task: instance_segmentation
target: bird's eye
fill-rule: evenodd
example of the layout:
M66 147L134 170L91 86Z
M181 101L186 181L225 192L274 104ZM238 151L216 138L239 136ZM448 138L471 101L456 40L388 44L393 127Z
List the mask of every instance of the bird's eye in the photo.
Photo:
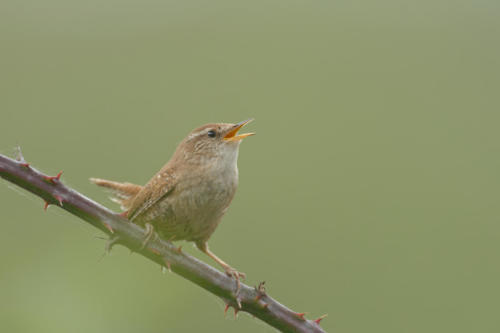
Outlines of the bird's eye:
M213 137L212 138L216 136L216 132L212 130L209 130L211 131L207 131L209 132L207 133L209 137Z

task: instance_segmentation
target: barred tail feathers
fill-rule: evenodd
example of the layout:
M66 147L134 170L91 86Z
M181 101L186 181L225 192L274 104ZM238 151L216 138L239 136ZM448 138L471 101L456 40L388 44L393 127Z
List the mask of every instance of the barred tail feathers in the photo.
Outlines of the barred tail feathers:
M119 204L123 210L129 209L131 205L133 200L143 187L139 185L134 184L125 182L125 183L116 182L97 178L90 178L91 182L97 185L105 188L111 191L114 195L111 200Z

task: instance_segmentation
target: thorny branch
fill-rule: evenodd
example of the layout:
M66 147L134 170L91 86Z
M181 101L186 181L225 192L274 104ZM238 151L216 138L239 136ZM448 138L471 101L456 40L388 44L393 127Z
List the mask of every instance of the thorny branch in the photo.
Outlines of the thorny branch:
M17 161L0 154L0 176L42 198L45 202L45 209L50 205L55 205L77 216L107 234L110 238L106 247L109 251L113 245L120 244L163 266L221 298L226 304L226 313L230 306L234 308L235 316L240 311L245 311L283 332L325 332L319 325L324 316L314 320L305 319L305 313L298 313L293 311L276 301L265 292L263 283L254 288L244 284L238 289L234 279L195 258L184 253L172 244L157 237L148 242L145 248L141 247L145 234L145 230L76 191L64 185L60 180L61 172L56 176L47 176L32 167L27 163L19 152Z

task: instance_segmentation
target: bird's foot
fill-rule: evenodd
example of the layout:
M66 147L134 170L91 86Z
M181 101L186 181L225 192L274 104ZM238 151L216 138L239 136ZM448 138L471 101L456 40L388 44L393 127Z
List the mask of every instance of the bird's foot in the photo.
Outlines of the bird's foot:
M242 272L240 272L231 267L227 266L229 267L225 267L225 269L226 275L227 275L235 279L237 284L236 293L236 295L238 295L240 290L241 285L240 284L240 279L243 280L247 279L246 278L246 274Z
M154 227L150 223L146 223L145 226L146 230L145 234L145 238L143 241L140 249L143 250L152 239L154 238L155 234Z
M246 278L246 274L242 272L240 272L231 267L227 267L225 270L225 271L227 275L235 278L236 279L240 279L245 280Z

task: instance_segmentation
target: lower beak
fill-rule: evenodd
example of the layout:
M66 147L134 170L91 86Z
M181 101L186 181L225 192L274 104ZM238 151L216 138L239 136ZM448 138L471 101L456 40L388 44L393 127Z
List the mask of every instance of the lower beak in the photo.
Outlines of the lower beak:
M238 141L250 136L254 135L256 133L247 133L236 135L239 130L244 126L250 122L254 120L253 119L249 119L236 124L235 124L233 129L232 129L224 136L224 140L233 141Z

